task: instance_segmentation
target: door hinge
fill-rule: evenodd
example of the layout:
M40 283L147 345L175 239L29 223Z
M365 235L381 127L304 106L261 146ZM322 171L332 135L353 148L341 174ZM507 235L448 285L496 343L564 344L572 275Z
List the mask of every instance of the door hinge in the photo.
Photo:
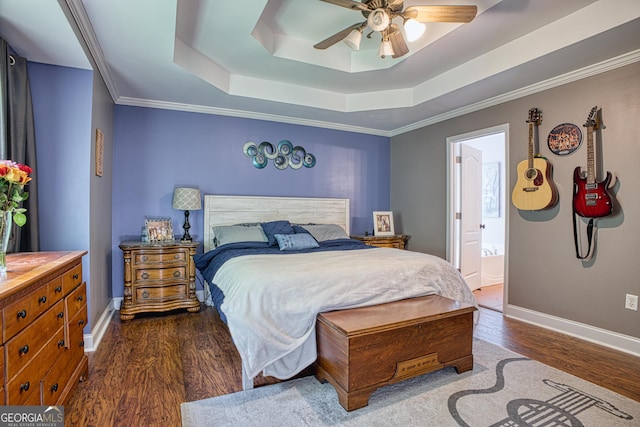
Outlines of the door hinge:
M456 163L461 164L462 162L462 157L460 156L456 156L455 161Z
M455 214L455 218L456 220L460 220L461 218L461 214L462 216L461 212L456 212Z

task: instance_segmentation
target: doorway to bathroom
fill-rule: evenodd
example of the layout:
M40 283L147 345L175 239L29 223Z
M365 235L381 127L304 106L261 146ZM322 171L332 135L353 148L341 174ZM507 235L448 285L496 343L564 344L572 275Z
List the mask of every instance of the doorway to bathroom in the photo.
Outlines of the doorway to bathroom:
M450 169L449 204L449 243L450 259L459 270L483 307L502 312L507 293L505 282L505 271L507 208L506 167L507 162L508 124L448 138L448 153Z

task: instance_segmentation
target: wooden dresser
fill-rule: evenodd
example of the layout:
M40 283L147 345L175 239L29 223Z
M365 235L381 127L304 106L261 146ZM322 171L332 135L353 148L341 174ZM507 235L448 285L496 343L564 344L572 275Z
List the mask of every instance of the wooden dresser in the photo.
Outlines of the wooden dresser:
M7 256L7 272L0 277L0 307L2 311L2 346L0 356L4 363L2 387L0 397L4 405L60 406L65 404L78 382L88 378L88 359L84 352L83 329L87 322L86 286L82 276L82 258L87 252L43 252L12 254Z
M121 243L119 247L123 250L124 264L124 296L120 311L120 320L127 321L133 319L136 313L149 312L160 312L184 308L191 312L198 312L200 308L200 303L196 296L195 279L195 265L192 258L200 242L145 243L138 241Z
M409 238L408 235L380 236L374 236L370 235L366 236L358 235L352 235L351 238L354 239L359 240L370 246L404 249L406 248L406 244Z

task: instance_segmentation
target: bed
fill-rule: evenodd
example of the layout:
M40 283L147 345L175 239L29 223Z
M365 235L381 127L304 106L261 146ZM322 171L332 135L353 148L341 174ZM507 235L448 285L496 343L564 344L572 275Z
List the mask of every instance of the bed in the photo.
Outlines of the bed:
M204 252L193 259L211 291L208 304L216 306L222 318L227 324L232 338L242 359L243 389L253 388L253 378L260 373L282 379L291 378L314 362L317 356L315 331L317 313L379 304L427 295L436 294L477 306L474 296L456 269L443 259L426 254L397 249L371 247L349 238L350 216L348 199L204 195Z

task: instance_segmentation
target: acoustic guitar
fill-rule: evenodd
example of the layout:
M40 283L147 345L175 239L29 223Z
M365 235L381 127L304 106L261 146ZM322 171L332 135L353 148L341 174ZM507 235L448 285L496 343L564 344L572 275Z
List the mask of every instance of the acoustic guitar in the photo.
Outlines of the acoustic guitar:
M515 207L521 210L531 210L529 211L541 210L553 207L556 203L558 199L558 193L555 185L552 179L552 165L545 158L534 156L534 151L535 127L539 126L542 120L541 112L536 108L529 109L528 124L528 159L520 162L517 167L517 181L512 193L512 201Z
M593 134L599 127L599 121L597 115L597 105L591 109L591 111L584 125L587 129L587 170L585 175L579 166L574 169L574 196L573 198L574 210L577 215L588 218L596 218L610 215L613 211L613 206L607 190L612 178L612 174L607 172L604 181L597 181L596 176L594 153L594 141Z

